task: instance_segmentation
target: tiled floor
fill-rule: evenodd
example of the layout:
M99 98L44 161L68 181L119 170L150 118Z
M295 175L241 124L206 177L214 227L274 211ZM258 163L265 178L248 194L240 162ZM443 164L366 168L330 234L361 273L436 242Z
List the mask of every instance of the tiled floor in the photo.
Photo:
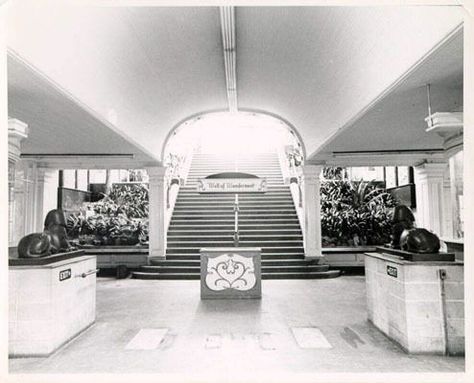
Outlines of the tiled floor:
M375 372L459 372L464 370L464 358L420 355L407 355L366 320L365 285L363 276L345 276L335 279L321 280L263 281L263 300L200 300L199 281L159 281L99 279L97 294L97 319L95 325L73 341L48 358L9 359L10 373L25 372L30 373L123 372L146 373L227 374L237 371L251 371L256 373Z

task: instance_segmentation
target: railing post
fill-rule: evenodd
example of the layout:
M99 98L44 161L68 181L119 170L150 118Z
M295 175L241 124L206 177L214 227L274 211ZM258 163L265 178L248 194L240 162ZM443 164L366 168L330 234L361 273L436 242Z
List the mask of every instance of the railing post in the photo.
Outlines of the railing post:
M238 195L236 192L235 196L234 209L234 220L235 218L234 225L234 247L238 247L239 245L239 221L238 223L239 217L239 202Z

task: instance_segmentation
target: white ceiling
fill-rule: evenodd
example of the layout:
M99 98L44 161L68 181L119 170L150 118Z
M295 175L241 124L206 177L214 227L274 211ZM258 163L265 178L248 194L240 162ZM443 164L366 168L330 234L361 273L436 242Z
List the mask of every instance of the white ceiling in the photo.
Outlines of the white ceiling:
M176 124L194 114L227 108L226 87L218 7L68 7L44 7L41 2L23 1L10 3L8 47L103 119L112 122L115 129L123 133L144 150L159 159L161 148L168 133ZM236 7L237 94L239 108L265 111L280 116L291 123L301 133L308 154L315 152L355 116L381 94L462 22L462 9L455 7L424 7ZM30 119L26 122L37 129L39 138L55 126L51 121L69 109L43 98L43 115L40 119L36 102L27 102L40 94L26 74L15 76L9 61L10 117ZM57 151L72 150L98 150L111 145L98 134L91 148L85 133L72 142L55 142ZM446 65L433 65L423 79L459 77L453 66L443 61ZM67 127L61 124L62 129L80 130L86 117L69 115ZM33 152L55 149L53 144L44 142L32 141L24 147ZM394 108L404 108L404 96L388 110L391 114ZM376 124L364 124L369 129L380 129L380 117ZM405 135L392 145L406 145ZM411 96L421 98L416 91Z
M373 106L355 122L347 126L337 134L325 145L320 147L313 159L325 159L334 152L364 152L403 149L401 150L443 149L443 139L438 135L433 133L429 134L425 132L427 125L424 119L428 116L428 99L426 85L430 83L430 94L432 113L459 111L463 111L463 34L461 29L424 61L403 81L390 93Z
M154 158L122 136L114 131L110 124L94 116L57 88L49 81L41 76L18 59L10 55L8 59L8 110L9 116L16 118L28 124L28 138L22 142L22 154L82 154L133 155L136 161L147 163L157 162Z

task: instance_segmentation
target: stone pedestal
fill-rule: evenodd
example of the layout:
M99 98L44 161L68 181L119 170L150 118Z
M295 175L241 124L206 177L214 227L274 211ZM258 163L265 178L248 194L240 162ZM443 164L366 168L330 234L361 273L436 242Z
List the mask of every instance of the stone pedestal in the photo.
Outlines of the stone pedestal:
M321 239L321 228L320 205L320 176L323 167L320 165L306 165L302 167L303 177L302 189L304 218L303 233L305 254L305 258L309 260L319 260L322 256L321 252L322 248Z
M457 262L412 262L404 260L392 255L375 253L366 253L365 266L368 318L374 325L389 337L397 342L409 353L423 353L456 355L464 354L464 292L463 263Z
M165 259L166 249L166 231L165 227L166 195L166 188L165 179L166 167L151 167L146 169L149 176L149 249L148 264L153 260L161 260Z
M200 250L201 256L201 299L227 299L254 298L261 299L261 248L256 248L231 247L227 248L204 248Z
M47 356L91 325L95 320L96 292L96 258L92 256L85 256L79 250L74 257L65 258L60 255L54 259L62 259L48 264L9 266L9 357Z

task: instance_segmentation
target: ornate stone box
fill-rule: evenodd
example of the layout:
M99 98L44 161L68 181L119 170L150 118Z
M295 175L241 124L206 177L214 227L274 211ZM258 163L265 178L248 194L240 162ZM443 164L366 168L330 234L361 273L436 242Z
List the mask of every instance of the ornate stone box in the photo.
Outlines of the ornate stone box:
M201 299L227 299L254 298L261 299L261 248L229 247L227 248L204 248L200 250L201 256Z

